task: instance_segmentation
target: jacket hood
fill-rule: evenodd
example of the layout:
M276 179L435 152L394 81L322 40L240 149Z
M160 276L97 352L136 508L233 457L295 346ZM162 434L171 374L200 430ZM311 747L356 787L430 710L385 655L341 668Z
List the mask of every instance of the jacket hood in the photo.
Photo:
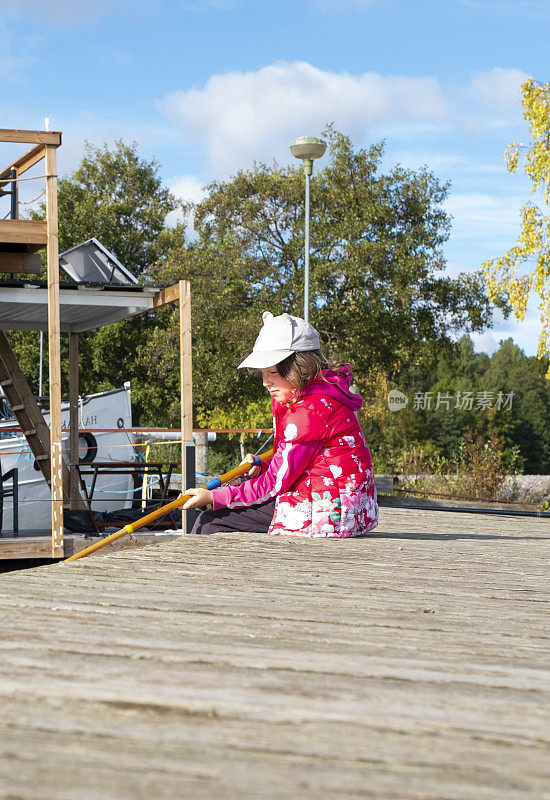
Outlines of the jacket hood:
M360 395L352 393L349 388L353 378L353 374L349 363L339 367L338 371L327 369L323 370L320 376L306 386L302 393L303 397L314 394L321 394L327 397L332 397L341 403L354 411L362 407L363 401Z

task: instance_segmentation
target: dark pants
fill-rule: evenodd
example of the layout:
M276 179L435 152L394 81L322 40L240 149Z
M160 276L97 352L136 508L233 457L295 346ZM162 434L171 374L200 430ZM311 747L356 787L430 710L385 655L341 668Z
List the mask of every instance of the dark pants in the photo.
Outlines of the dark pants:
M275 499L266 503L232 509L225 508L216 510L207 510L202 512L196 520L191 533L196 534L210 534L218 532L249 532L266 533L272 520L275 506Z

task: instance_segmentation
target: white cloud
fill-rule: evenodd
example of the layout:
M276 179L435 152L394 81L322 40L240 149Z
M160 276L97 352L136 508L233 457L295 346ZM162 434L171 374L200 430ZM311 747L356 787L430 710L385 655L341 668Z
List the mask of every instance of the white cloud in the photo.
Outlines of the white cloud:
M541 328L540 312L538 308L538 297L532 294L527 305L526 315L520 323L512 313L507 319L498 308L493 311L493 327L489 332L496 343L511 338L524 351L526 355L533 356L537 354L537 349ZM474 334L471 339L484 336L482 334ZM480 345L475 350L481 350L486 349Z
M444 203L445 210L452 215L452 239L482 239L492 243L496 240L500 242L510 242L505 247L511 246L520 231L520 208L524 205L526 197L522 196L503 195L498 196L472 192L451 194Z
M487 331L482 333L472 332L469 335L473 342L475 352L483 352L491 355L499 349L499 343L492 332Z
M198 204L206 197L206 193L203 182L193 175L181 175L168 181L168 187L173 194L180 200L186 203L193 203ZM166 224L172 226L184 221L186 229L187 235L190 239L195 238L195 233L193 225L194 217L193 213L191 212L184 215L179 209L167 215Z
M35 63L36 59L33 53L36 47L38 41L38 37L17 35L0 22L0 40L2 43L2 56L0 59L0 82L18 82L21 78L22 72L28 67Z
M179 199L185 202L199 203L206 197L206 193L203 182L193 175L183 175L174 178L168 181L168 185L171 192Z
M445 265L445 277L456 278L461 274L470 271L471 267L466 267L462 264L458 262L452 261L447 261Z
M521 85L530 76L518 69L496 67L488 71L474 73L470 83L466 88L464 93L467 101L475 103L488 111L506 118L510 118L516 121L521 117Z
M279 62L252 72L233 72L211 76L202 89L175 91L157 103L164 114L180 126L186 139L193 144L199 143L208 153L212 174L222 177L237 169L246 167L254 160L290 159L288 145L297 135L318 135L327 122L334 121L336 126L359 139L363 138L368 128L381 121L395 119L436 121L445 118L447 105L437 80L430 77L385 76L375 73L355 75L325 71L304 62Z
M503 159L496 163L490 163L470 155L450 151L444 152L434 150L412 149L392 149L391 160L411 169L417 169L425 165L431 170L443 176L451 174L465 176L475 176L479 185L479 174L499 177L508 175Z

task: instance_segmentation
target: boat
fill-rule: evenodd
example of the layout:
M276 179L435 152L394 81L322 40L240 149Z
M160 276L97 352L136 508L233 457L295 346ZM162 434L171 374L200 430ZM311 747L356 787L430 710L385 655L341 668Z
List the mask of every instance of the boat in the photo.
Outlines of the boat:
M130 382L120 388L79 398L79 460L82 465L102 461L134 461L138 458L132 428L131 396ZM50 490L21 431L17 429L17 422L5 397L0 396L0 469L2 476L13 469L17 469L19 532L34 531L48 527L50 518ZM101 474L97 476L93 497L93 511L110 511L131 508L134 496L142 496L135 492L133 475ZM69 402L62 402L62 441L64 460L68 464L69 430ZM2 521L2 532L13 531L13 506L10 498L4 502ZM92 476L83 476L89 490ZM49 411L43 410L44 418L49 425Z

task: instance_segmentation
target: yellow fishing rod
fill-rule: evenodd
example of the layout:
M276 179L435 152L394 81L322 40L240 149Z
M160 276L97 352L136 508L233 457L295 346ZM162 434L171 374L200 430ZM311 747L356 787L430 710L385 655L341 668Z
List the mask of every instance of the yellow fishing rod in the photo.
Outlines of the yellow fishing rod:
M185 504L184 503L194 495L190 494L181 495L173 501L140 518L132 523L126 525L120 530L112 534L71 556L65 561L72 561L85 557L124 536L128 535ZM215 489L235 478L248 472L253 466L258 465L272 456L274 450L270 450L259 456L255 456L252 463L248 461L233 469L217 478L213 478L201 487L211 490Z

